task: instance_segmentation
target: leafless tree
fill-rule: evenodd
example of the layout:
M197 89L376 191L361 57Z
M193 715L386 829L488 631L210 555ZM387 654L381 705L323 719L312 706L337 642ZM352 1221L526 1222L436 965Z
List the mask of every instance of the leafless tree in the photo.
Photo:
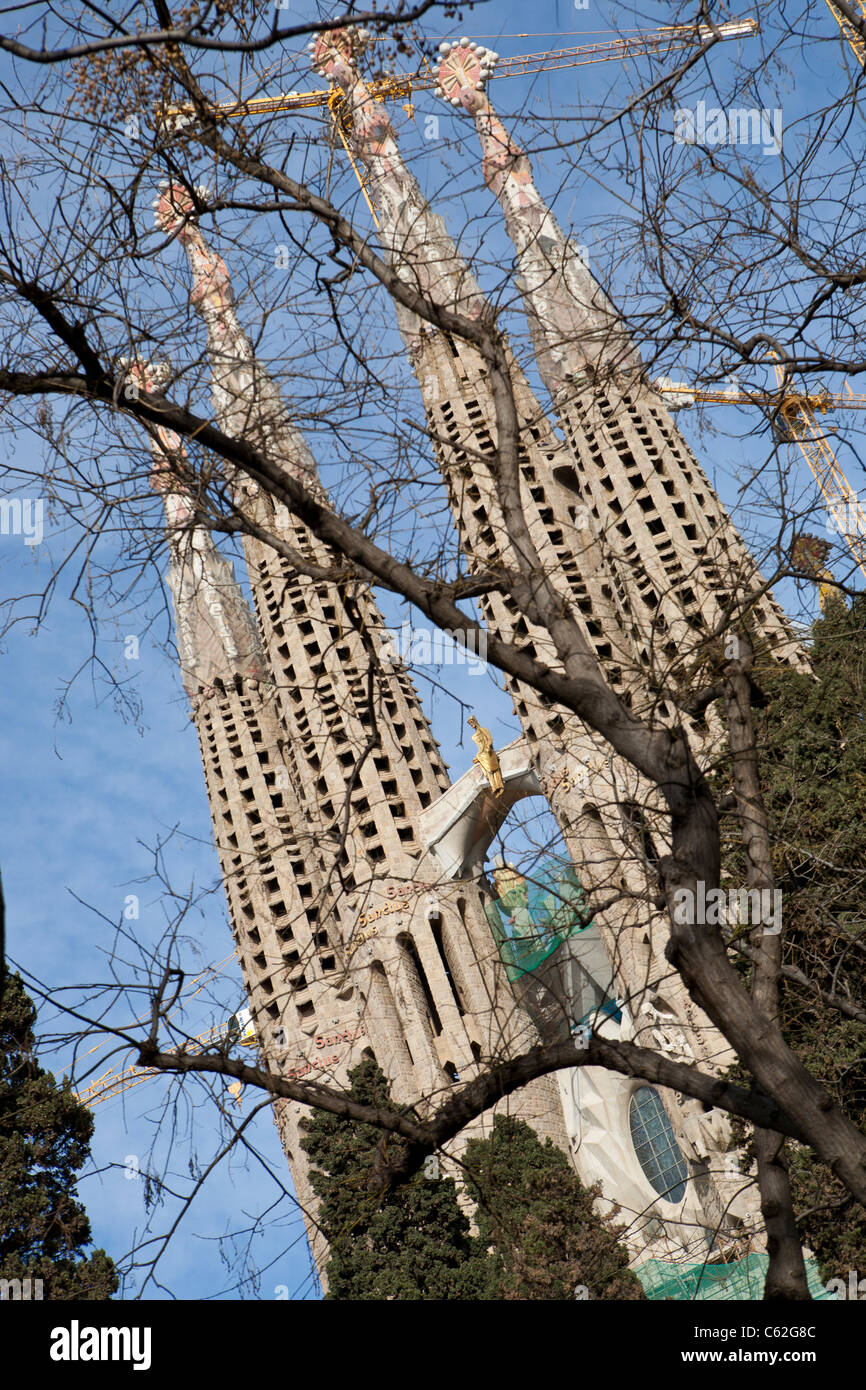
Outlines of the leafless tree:
M655 901L673 906L677 892L720 882L720 816L736 810L753 888L773 887L772 830L761 800L759 760L752 721L753 667L748 645L709 674L711 642L676 695L685 714L725 700L734 770L733 800L724 803L699 769L685 730L662 729L634 713L615 691L539 560L520 511L518 476L519 423L504 326L520 359L530 359L495 239L496 219L454 181L466 159L444 139L414 152L433 200L446 198L500 315L477 319L443 308L406 280L377 248L366 208L323 108L305 114L216 119L212 102L246 99L305 81L301 41L346 20L373 25L380 68L413 67L423 46L418 27L454 14L432 0L379 13L328 14L286 27L242 0L185 7L160 1L112 17L87 4L73 16L50 5L28 12L29 27L0 40L10 59L2 121L6 131L0 264L5 349L0 374L4 426L45 440L43 461L7 465L9 486L38 484L66 551L43 589L11 604L8 622L42 619L60 585L97 616L130 591L158 622L161 515L148 483L150 433L168 428L186 443L185 481L195 495L196 521L226 535L259 534L225 486L225 466L249 477L331 548L335 567L317 571L275 534L263 538L288 561L317 578L376 586L471 645L484 625L466 613L468 601L503 592L550 638L550 662L484 627L489 665L578 716L660 794L673 851L656 865ZM763 464L742 478L743 517L765 516L751 531L768 584L806 574L791 561L791 543L817 505L791 485L779 407L794 379L817 391L830 372L857 378L863 369L862 162L858 155L862 71L819 5L757 5L763 30L720 69L714 62L716 7L704 1L677 6L676 19L708 26L703 41L684 53L652 58L598 106L521 115L521 136L563 189L614 185L619 213L582 226L601 274L631 285L619 297L649 372L674 371L685 359L693 382L708 387L734 376L756 404L749 428L763 445ZM177 982L169 967L152 984L147 1028L103 1028L148 1067L183 1076L230 1077L246 1085L398 1133L409 1142L401 1166L383 1157L372 1183L402 1181L497 1099L554 1070L588 1064L647 1079L740 1117L757 1127L759 1172L772 1253L770 1284L779 1296L803 1296L802 1259L780 1150L785 1136L813 1148L858 1203L866 1203L866 1139L792 1052L776 1022L781 953L778 937L742 946L755 967L750 990L733 966L736 953L717 929L683 926L671 909L669 961L754 1079L745 1087L625 1042L548 1043L492 1066L423 1120L373 1111L324 1086L281 1078L221 1047L197 1053L163 1045L163 1022ZM195 215L233 264L247 324L309 437L319 443L329 503L250 443L215 426L206 399L208 361L192 322L183 267L153 223L149 205L162 178L197 189ZM468 573L451 527L441 524L442 494L427 429L389 319L395 304L482 354L496 405L499 498L512 535L522 539L499 570ZM675 109L696 103L790 111L782 151L760 163L731 143L679 145L670 136ZM168 358L173 374L165 392L126 392L126 360ZM817 43L837 86L819 99L797 87ZM803 985L862 1022L862 1006L804 977ZM856 592L856 566L839 546L838 589ZM765 387L769 353L786 373L778 394ZM193 111L189 125L170 129L164 112L180 105Z

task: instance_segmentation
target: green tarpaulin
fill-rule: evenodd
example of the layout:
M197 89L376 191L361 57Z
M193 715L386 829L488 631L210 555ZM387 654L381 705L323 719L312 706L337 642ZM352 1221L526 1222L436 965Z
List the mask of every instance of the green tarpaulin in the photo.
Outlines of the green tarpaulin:
M736 1262L727 1264L697 1263L680 1265L656 1260L647 1261L634 1270L650 1300L712 1301L723 1300L758 1301L762 1299L769 1259L767 1254L753 1253ZM814 1300L834 1299L835 1295L822 1286L815 1260L807 1259L806 1265L809 1290Z
M508 978L513 981L537 968L566 939L590 926L588 905L574 868L562 860L549 860L525 875L513 869L499 869L495 875L499 896L486 906L486 913L500 947L500 956L506 967Z

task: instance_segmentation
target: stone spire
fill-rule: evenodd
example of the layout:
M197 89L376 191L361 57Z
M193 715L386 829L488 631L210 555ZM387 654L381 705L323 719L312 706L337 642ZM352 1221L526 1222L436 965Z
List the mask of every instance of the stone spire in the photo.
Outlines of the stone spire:
M654 792L579 721L516 682L508 682L542 792L548 798L584 887L605 907L596 917L640 1044L654 1047L653 1011L663 1007L684 1047L681 1055L710 1067L726 1066L729 1050L666 964L667 921L653 906L653 874L646 847L656 856L668 852L663 811ZM670 673L661 667L695 643L690 620L675 599L661 617L666 643L661 664L650 638L647 612L657 615L662 603L623 554L619 536L608 537L616 500L600 511L517 365L511 360L511 376L520 429L521 507L545 573L559 591L611 684L632 708L654 722L684 722L657 692ZM434 303L477 320L487 308L474 278L402 159L385 105L373 101L356 68L357 40L350 30L329 31L312 45L314 66L338 85L346 98L348 139L363 170L365 188L375 206L385 256L408 283L423 291ZM399 310L398 319L425 404L429 430L448 489L464 552L474 568L498 567L508 560L511 541L502 510L496 466L496 415L485 364L473 344L451 338ZM480 601L487 622L503 637L557 664L548 634L533 626L507 593L492 593ZM666 1092L665 1101L683 1149L703 1161L689 1139L699 1122L694 1106ZM716 1192L725 1189L718 1136L713 1141ZM577 1159L579 1171L587 1181L611 1177ZM609 309L596 295L588 307L607 324ZM719 1211L718 1197L705 1190L708 1211ZM702 750L706 730L693 729L695 746Z
M188 457L176 433L157 426L153 440L154 465L150 476L151 486L162 497L166 518L166 532L170 561L167 580L173 598L178 656L185 690L193 703L214 693L217 680L226 685L236 681L267 682L266 669L255 619L236 579L232 565L219 553L208 530L195 521L195 509L183 476L188 473ZM135 366L130 373L146 392L156 393L162 376L151 366Z
M296 564L253 535L243 537L255 606L284 736L284 755L304 813L296 828L300 865L312 866L323 887L313 950L304 968L288 975L305 1031L319 1034L316 992L327 987L360 1000L364 1036L355 1043L357 1055L369 1048L389 1078L397 1100L422 1106L488 1062L524 1045L531 1031L515 1011L513 992L495 954L481 892L474 886L443 881L440 864L425 850L420 831L422 812L445 793L451 783L408 672L389 655L386 627L368 585L308 575L305 565L341 576L346 564L304 525L236 472L231 479L238 510L291 549ZM213 374L214 414L220 429L254 444L327 502L305 441L286 410L277 387L255 354L236 313L226 265L208 246L193 218L189 192L174 184L162 190L155 206L160 227L177 235L190 259L193 275L192 300L205 325ZM563 1119L556 1081L545 1077L509 1102L509 1108L564 1143ZM344 1080L348 1056L334 1070Z
M568 241L533 183L529 159L506 131L490 104L484 87L496 60L478 45L442 44L443 57L439 69L439 93L453 105L462 107L474 117L483 150L483 178L502 206L509 235L517 253L517 285L524 296L539 369L548 388L553 394L578 370L597 376L607 371L641 372L641 358L614 306L573 243Z
M214 415L225 432L269 453L290 475L314 491L319 490L315 462L301 433L293 426L277 386L258 361L237 315L232 287L225 261L207 246L195 217L195 202L185 186L163 181L154 204L158 226L168 233L174 233L188 256L193 283L190 299L206 327ZM210 197L208 190L199 186L195 195L200 202Z
M472 319L478 319L488 306L473 273L455 247L442 218L432 210L403 160L385 103L373 100L354 63L364 44L363 31L345 29L328 31L310 45L314 67L343 90L350 119L352 144L363 160L366 189L379 214L379 237L386 257L419 293ZM430 328L405 307L395 305L399 324L410 353Z
M173 598L176 638L182 674L200 744L215 839L241 973L263 1065L278 1074L331 1082L345 1074L347 1059L360 1055L364 1032L354 991L323 984L306 1010L297 990L298 978L321 949L323 881L298 844L308 816L301 787L295 779L274 686L263 655L256 621L229 564L218 552L209 531L195 520L190 462L177 434L157 426L151 437L152 462L151 483L164 502L169 560L168 582ZM275 1118L315 1257L321 1266L326 1251L314 1219L315 1201L297 1127L301 1107L278 1100ZM148 394L159 394L165 370L138 362L129 373Z
M462 41L456 45L443 44L438 87L444 98L473 116L482 147L484 179L500 204L516 254L518 282L536 348L539 371L554 404L592 514L630 572L648 610L643 625L659 639L658 615L673 633L682 617L691 626L687 647L694 650L724 623L733 631L741 613L748 615L756 648L805 671L809 664L779 605L772 599L751 555L659 397L643 377L640 358L620 315L592 274L574 242L565 236L533 181L529 159L495 114L484 87L492 65L481 50Z

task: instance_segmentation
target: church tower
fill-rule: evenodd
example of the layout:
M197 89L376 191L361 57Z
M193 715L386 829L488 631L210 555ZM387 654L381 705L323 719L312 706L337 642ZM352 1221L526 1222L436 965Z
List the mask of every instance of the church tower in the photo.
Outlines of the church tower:
M686 592L674 593L665 618L669 665L659 670L651 621L671 587L656 550L644 556L658 587L653 589L638 566L644 557L609 541L612 507L601 508L578 471L573 447L563 446L513 358L509 364L520 428L520 513L528 531L517 544L496 457L495 407L485 363L475 346L437 330L403 306L397 306L398 321L423 398L429 430L450 495L463 551L477 569L493 565L520 568L519 546L567 603L603 673L626 706L655 725L673 722L687 726L698 757L706 763L718 746L718 732L684 718L664 689L676 683L671 668L709 634L702 610ZM654 909L653 862L667 851L663 809L654 791L575 717L514 682L509 684L540 788L551 804L581 879L594 901L605 904L597 920L630 1017L626 1023L638 1042L711 1069L723 1069L732 1059L729 1047L692 1000L664 958L668 920ZM407 283L435 304L478 322L489 308L471 272L403 161L385 105L372 99L356 68L357 35L333 30L312 44L314 65L343 91L346 132L364 173L365 190L374 204L384 256ZM700 1106L664 1092L664 1101L680 1148L706 1177L702 1196L707 1226L731 1209L732 1187L725 1170L726 1125L720 1116L703 1116ZM508 591L488 595L480 604L493 629L527 651L555 662L549 638ZM803 660L776 606L766 599L756 612L773 649L799 663ZM598 326L627 371L636 374L639 362L622 329L601 305ZM756 568L726 518L724 525L751 581ZM675 438L658 447L660 471ZM610 1191L616 1177L607 1172L604 1190Z
M285 1078L344 1079L348 1062L363 1035L358 1000L331 987L316 996L311 1029L291 981L292 963L312 958L319 944L318 906L322 896L322 879L297 842L305 812L290 788L285 754L286 744L273 682L265 661L256 622L228 561L219 553L208 530L195 520L195 483L185 449L174 432L157 427L150 438L154 463L150 481L164 503L169 564L167 582L172 595L179 664L200 746L216 844L243 983L264 1066ZM320 1263L325 1251L313 1218L315 1204L304 1155L297 1146L296 1108L282 1098L275 1103L275 1117L316 1258ZM148 394L157 394L164 383L165 369L136 363L130 374Z
M654 645L674 659L683 619L692 631L685 650L694 652L710 634L731 632L743 617L752 631L756 650L805 671L809 664L743 541L656 392L646 379L639 354L617 310L590 271L576 245L565 236L534 183L530 162L493 110L485 88L496 57L462 42L443 45L438 88L444 99L473 117L483 152L482 169L485 182L499 202L516 255L516 282L522 294L539 372L553 404L591 514L619 568L630 574L643 629Z
M233 472L227 479L235 514L245 517L244 547L273 712L272 741L284 768L280 803L292 852L284 855L287 873L294 874L310 930L301 941L288 921L281 927L274 975L291 998L294 1016L290 1047L312 1065L316 1078L344 1086L348 1069L371 1052L390 1081L394 1099L420 1107L443 1103L452 1089L491 1063L530 1046L538 1035L518 1010L485 913L485 893L476 883L450 882L421 837L422 818L450 789L450 780L413 685L401 662L388 658L385 623L367 586L346 579L340 557L256 483ZM252 444L328 506L312 455L239 321L225 262L211 251L198 227L190 194L178 184L164 187L156 203L158 224L184 246L192 269L192 301L205 325L216 422L224 432ZM566 1141L557 1079L541 1078L500 1104L561 1145ZM280 1129L294 1174L303 1174L304 1162L298 1148L300 1105L283 1105ZM261 930L257 913L232 914L239 951L248 952ZM272 915L288 902L283 883L263 878L264 912ZM225 801L217 780L208 786L212 807ZM482 1133L490 1120L483 1116L473 1129Z

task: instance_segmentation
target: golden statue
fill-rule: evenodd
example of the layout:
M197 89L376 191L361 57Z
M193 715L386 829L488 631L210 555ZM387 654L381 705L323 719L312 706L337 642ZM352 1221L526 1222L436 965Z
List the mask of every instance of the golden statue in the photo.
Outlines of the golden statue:
M494 749L492 736L489 730L481 727L474 715L469 717L468 722L474 730L472 737L479 750L472 762L477 764L487 777L493 794L498 796L504 792L504 785L501 773L499 759Z

